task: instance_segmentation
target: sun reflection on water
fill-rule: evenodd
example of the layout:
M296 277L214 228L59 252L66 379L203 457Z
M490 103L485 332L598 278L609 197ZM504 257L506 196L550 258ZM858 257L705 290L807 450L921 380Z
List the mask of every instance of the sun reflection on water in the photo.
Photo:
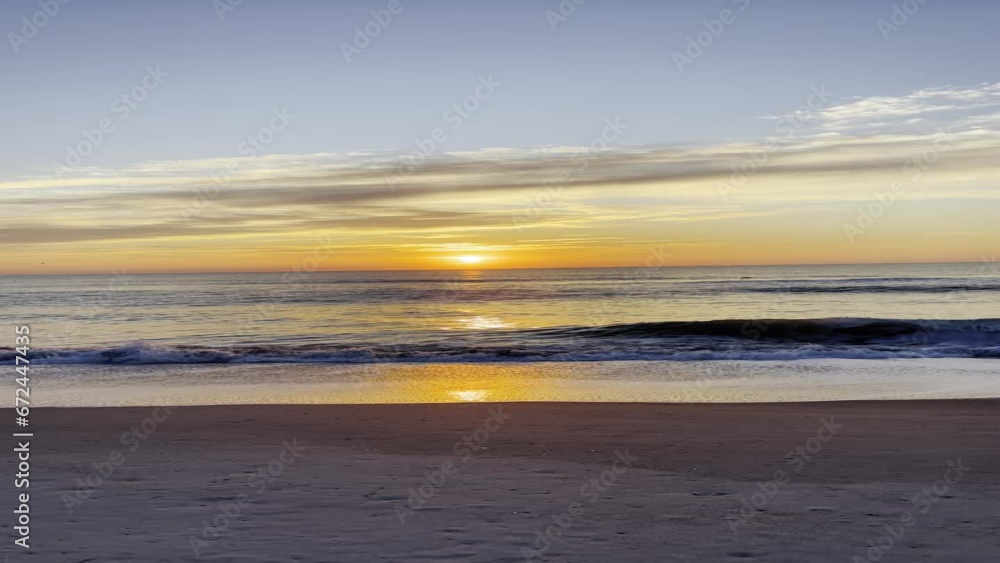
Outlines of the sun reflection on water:
M498 317L492 316L476 315L478 316L456 319L462 328L473 330L491 330L508 328L512 328L514 325L503 320Z

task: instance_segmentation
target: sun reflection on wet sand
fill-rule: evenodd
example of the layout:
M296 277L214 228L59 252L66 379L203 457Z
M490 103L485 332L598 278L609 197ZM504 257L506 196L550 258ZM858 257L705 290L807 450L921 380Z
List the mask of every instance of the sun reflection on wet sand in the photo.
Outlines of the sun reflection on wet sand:
M517 366L514 370L498 369L483 369L482 365L454 364L438 364L434 365L385 366L382 376L392 384L380 386L375 392L390 395L387 399L405 402L463 402L498 401L531 401L540 396L552 395L554 382L547 378L544 370L533 366Z
M131 375L108 380L108 366L79 367L46 366L44 406L122 406L230 404L423 403L559 401L636 402L763 402L877 399L920 399L998 396L996 376L998 361L983 360L909 361L906 379L886 367L879 359L794 362L715 362L692 366L692 362L643 362L440 364L286 365L277 370L270 365L186 366L114 366L110 369ZM66 376L77 378L81 370L92 373L91 384L65 385ZM943 372L947 374L948 386L941 385Z

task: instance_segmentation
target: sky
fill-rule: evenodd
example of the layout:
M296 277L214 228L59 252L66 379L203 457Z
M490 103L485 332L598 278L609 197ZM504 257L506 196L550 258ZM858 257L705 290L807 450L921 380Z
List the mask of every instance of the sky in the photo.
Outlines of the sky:
M975 261L995 257L1000 241L1000 86L996 63L1000 5L985 0L831 1L716 0L660 2L633 0L536 1L362 0L356 1L172 0L15 0L1 4L0 103L8 133L0 157L0 196L5 214L0 227L0 274L150 272L412 269Z

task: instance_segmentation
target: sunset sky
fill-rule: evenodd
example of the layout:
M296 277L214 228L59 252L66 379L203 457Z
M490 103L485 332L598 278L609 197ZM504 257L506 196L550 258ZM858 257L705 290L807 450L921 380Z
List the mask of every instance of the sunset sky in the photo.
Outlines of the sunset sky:
M169 2L69 2L28 38L22 29L39 9L35 2L5 2L0 9L0 28L8 39L0 58L7 143L0 155L1 273L282 271L318 256L322 270L615 266L674 265L972 261L995 255L1000 243L1000 96L997 69L999 4L981 1L926 2L902 21L888 1L766 3L761 0L585 2L558 19L559 2L402 0L387 26L370 22L394 2L246 1L224 12L208 0ZM366 44L356 42L356 30L367 25L379 33ZM698 52L688 47L703 31L710 43Z

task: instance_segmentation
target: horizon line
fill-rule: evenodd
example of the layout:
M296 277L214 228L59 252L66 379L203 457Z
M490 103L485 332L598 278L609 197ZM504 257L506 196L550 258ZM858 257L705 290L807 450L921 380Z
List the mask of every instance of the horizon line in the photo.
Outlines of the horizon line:
M324 273L428 272L504 271L606 269L648 269L671 268L731 268L776 267L829 266L886 266L972 264L991 263L985 257L979 261L913 262L869 262L847 263L745 264L687 265L633 266L600 266L554 267L502 268L448 268L426 269L369 269L347 270L316 270L309 272L291 269L254 271L210 271L144 272L128 273L123 269L119 272L114 271L97 273L0 273L0 277L90 276L113 275L206 275L229 274L281 274L291 272L313 274Z

